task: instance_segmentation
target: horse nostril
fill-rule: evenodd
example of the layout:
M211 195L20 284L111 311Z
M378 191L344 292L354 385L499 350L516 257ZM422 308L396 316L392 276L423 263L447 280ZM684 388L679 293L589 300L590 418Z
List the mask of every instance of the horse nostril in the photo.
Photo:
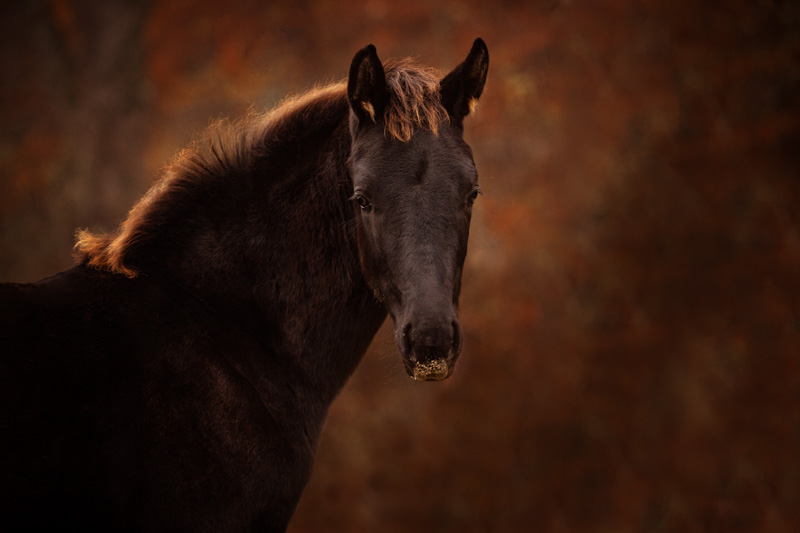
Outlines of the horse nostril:
M404 351L410 361L416 361L416 356L412 350L411 331L411 323L408 323L403 329L401 334L402 338L401 340Z
M451 324L453 329L452 342L452 354L456 356L460 353L461 348L462 338L460 328L458 322L454 320Z

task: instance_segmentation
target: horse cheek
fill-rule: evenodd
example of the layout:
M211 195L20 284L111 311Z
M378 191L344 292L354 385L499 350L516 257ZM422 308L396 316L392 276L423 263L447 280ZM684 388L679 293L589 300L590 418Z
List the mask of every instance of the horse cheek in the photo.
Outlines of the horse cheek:
M377 300L383 301L380 291L379 274L380 270L378 264L376 251L374 245L374 241L369 234L369 230L365 226L363 218L359 217L356 235L360 263L364 277Z

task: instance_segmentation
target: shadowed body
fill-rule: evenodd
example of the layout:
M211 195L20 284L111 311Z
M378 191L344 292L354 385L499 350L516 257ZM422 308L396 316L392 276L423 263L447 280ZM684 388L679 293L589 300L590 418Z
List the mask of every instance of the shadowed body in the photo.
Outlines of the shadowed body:
M0 469L0 521L14 530L76 524L85 529L228 531L284 531L311 472L314 453L328 407L355 368L388 311L396 322L399 349L410 375L418 379L447 378L462 347L456 311L472 204L479 189L470 151L462 138L462 120L482 91L489 59L484 43L478 39L464 62L441 81L404 61L383 67L371 45L355 55L348 81L303 95L265 116L218 127L205 144L189 148L141 200L114 234L96 236L84 231L78 243L79 265L33 284L0 284ZM416 113L401 112L408 102Z

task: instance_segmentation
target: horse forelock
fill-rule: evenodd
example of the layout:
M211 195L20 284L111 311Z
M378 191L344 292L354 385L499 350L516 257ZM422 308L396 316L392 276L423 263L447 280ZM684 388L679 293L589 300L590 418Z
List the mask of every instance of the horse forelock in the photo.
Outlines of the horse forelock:
M395 60L389 60L384 63L389 99L384 113L385 125L385 134L387 138L407 142L418 128L428 128L436 135L441 124L449 121L449 116L441 103L439 87L440 73L434 69L417 65L410 58Z

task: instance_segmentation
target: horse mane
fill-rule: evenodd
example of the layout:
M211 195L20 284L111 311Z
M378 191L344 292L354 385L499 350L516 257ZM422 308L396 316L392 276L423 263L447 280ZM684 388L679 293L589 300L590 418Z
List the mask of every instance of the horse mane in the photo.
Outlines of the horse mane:
M138 271L130 262L130 253L166 226L197 196L193 192L202 184L217 181L231 175L246 173L269 150L269 146L302 135L304 131L330 119L343 118L347 110L346 82L336 82L287 99L267 113L249 113L237 121L221 120L209 127L203 137L182 150L148 191L134 206L120 226L112 233L96 234L82 228L76 233L75 259L96 269L122 274L130 278L137 277ZM389 96L384 112L385 137L407 143L417 129L426 128L436 134L440 125L450 117L441 105L439 87L440 74L434 69L417 65L412 59L387 60L384 65Z

